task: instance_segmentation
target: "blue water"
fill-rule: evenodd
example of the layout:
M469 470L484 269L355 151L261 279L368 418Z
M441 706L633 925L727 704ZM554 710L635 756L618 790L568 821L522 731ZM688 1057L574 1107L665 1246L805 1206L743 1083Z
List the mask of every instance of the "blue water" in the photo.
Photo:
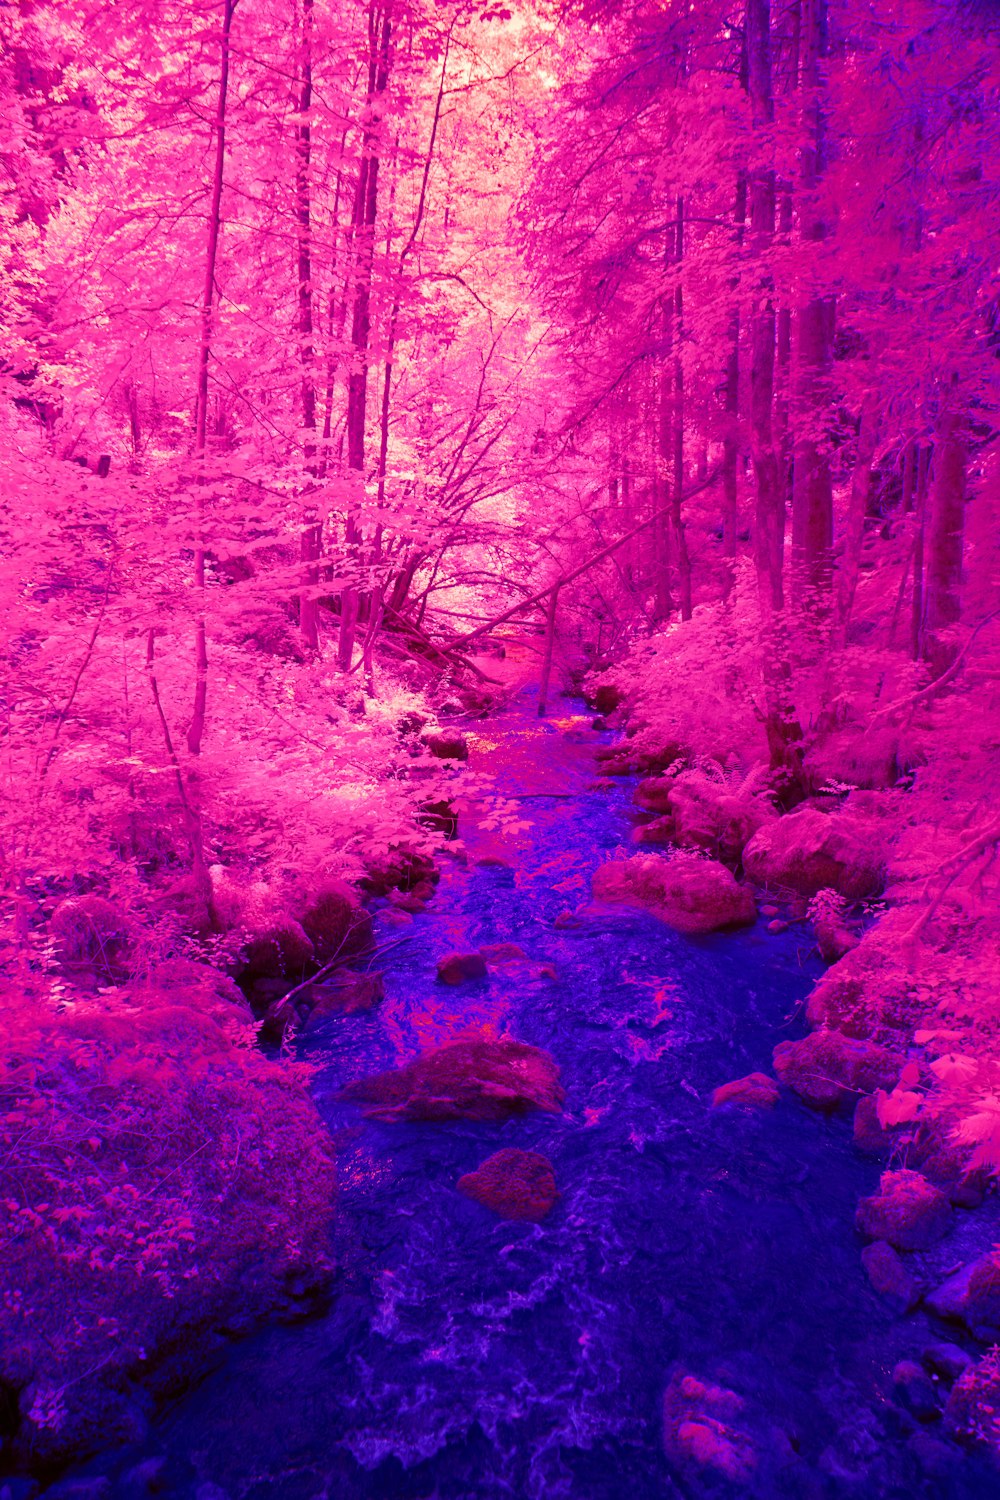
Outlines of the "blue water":
M379 916L381 940L407 939L385 959L387 999L375 1012L333 1019L302 1048L320 1066L315 1095L337 1145L339 1180L335 1241L340 1270L331 1312L311 1323L274 1327L244 1342L156 1427L144 1449L98 1463L103 1495L169 1494L184 1500L493 1500L659 1500L670 1496L933 1497L982 1500L1000 1487L955 1450L931 1451L887 1400L891 1365L929 1341L922 1318L895 1319L866 1287L852 1224L857 1197L875 1186L879 1168L854 1156L846 1122L822 1120L787 1098L771 1113L710 1110L710 1090L727 1079L768 1066L775 1041L802 1033L799 1010L816 972L801 929L686 939L642 913L595 909L577 929L554 928L557 913L587 902L593 867L629 837L631 787L594 791L594 741L584 719L540 723L516 709L483 727L471 765L491 771L531 828L506 835L480 830L467 815L468 866L446 858L440 888L427 913L400 927ZM567 1109L496 1125L370 1123L336 1097L344 1081L394 1065L467 1026L492 1027L549 1050L562 1069ZM757 1477L740 1490L716 1486L709 1475L672 1475L661 1442L662 1393L676 1370L724 1384L746 1399L746 1424L765 1455ZM544 1224L505 1223L455 1190L456 1179L502 1145L539 1150L553 1161L562 1198ZM508 939L556 970L555 980L516 964L481 984L452 989L434 983L434 960L444 952ZM783 1432L786 1463L778 1470L768 1460L775 1428ZM482 854L506 856L512 867L477 865Z

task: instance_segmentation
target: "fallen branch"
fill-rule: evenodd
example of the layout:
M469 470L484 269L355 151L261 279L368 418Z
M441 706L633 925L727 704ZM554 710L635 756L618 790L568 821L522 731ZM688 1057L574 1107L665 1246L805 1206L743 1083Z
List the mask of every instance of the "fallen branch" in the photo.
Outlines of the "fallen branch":
M975 640L982 629L1000 615L1000 610L994 610L974 627L967 641L950 666L927 686L907 698L899 700L874 714L869 722L869 729L879 720L909 708L914 708L924 701L928 701L956 679Z

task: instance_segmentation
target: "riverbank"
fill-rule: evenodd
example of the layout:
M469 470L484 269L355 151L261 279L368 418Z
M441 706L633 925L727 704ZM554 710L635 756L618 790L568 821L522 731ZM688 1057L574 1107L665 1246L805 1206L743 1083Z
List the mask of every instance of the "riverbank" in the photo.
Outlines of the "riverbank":
M887 694L886 708L857 704L837 730L811 742L804 763L814 791L780 817L756 797L768 778L753 776L754 757L766 752L752 709L752 677L723 693L720 676L734 667L724 651L707 677L708 712L698 718L683 690L685 654L673 675L664 663L628 660L592 683L592 700L626 736L605 762L606 768L655 771L636 796L641 810L668 814L638 832L641 840L677 837L720 855L777 901L776 920L810 918L815 951L830 963L805 1002L810 1038L775 1050L774 1070L809 1108L853 1115L853 1149L885 1168L878 1192L866 1194L855 1212L864 1265L877 1293L902 1316L923 1307L943 1339L962 1338L966 1353L944 1374L930 1356L890 1370L885 1394L913 1413L912 1386L925 1391L918 1421L939 1425L951 1437L1000 1461L1000 1373L992 1347L1000 1338L1000 1232L995 1195L1000 1156L1000 1020L996 984L1000 945L995 863L999 829L993 809L1000 745L988 726L997 722L996 643L984 642L985 654L967 676L951 671L941 686Z

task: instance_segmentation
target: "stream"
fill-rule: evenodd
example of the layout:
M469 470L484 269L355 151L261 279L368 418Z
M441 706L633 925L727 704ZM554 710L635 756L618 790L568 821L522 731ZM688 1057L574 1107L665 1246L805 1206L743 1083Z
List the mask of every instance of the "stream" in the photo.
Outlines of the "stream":
M184 1500L623 1500L726 1495L983 1500L997 1494L997 1479L905 1419L888 1398L891 1366L940 1335L921 1317L895 1318L867 1287L852 1222L857 1198L875 1187L880 1169L851 1150L849 1121L816 1117L788 1096L771 1112L708 1107L714 1086L769 1064L776 1041L803 1034L801 1004L819 970L803 927L689 939L628 908L594 908L577 927L553 926L557 914L587 902L593 868L630 839L632 783L596 791L593 747L602 740L575 704L539 722L526 695L472 733L472 767L490 772L531 827L506 834L463 822L469 864L445 858L436 899L411 921L386 911L376 921L381 942L407 938L386 957L386 1000L372 1012L332 1018L299 1045L318 1068L315 1097L335 1140L339 1180L335 1235L339 1274L330 1312L306 1324L270 1327L233 1347L223 1363L160 1419L141 1450L100 1459L46 1494L138 1497L157 1492ZM336 1095L345 1081L395 1065L469 1026L507 1033L551 1052L568 1096L562 1116L532 1115L502 1125L369 1122ZM662 1442L662 1394L677 1371L738 1391L753 1435L780 1428L790 1461L733 1489L704 1472L672 1473ZM553 1161L561 1198L544 1223L507 1222L455 1191L455 1181L503 1145L540 1151ZM440 955L504 941L520 944L533 961L494 968L490 981L451 988L434 982Z

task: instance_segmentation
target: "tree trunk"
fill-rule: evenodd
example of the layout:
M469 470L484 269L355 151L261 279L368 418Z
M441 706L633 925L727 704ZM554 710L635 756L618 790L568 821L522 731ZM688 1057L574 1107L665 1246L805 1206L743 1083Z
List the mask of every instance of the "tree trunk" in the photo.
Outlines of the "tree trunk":
M386 0L382 10L371 0L369 11L369 65L362 155L352 218L352 236L355 249L355 283L351 330L353 362L348 389L347 431L348 466L360 475L364 475L368 372L371 325L371 295L378 199L379 150L377 106L388 85L391 50L391 0ZM342 589L338 663L341 670L349 670L352 662L359 606L358 587L352 583ZM349 563L358 566L359 527L353 515L348 514L345 535Z
M725 391L725 420L723 470L724 512L723 526L724 551L727 558L735 559L738 549L739 514L738 507L739 414L740 365L739 353L741 333L739 303L734 306L730 324L730 351L726 368ZM736 243L738 248L742 248L747 206L747 178L741 174L737 184L735 209ZM738 287L738 277L732 283L734 293Z
M773 416L776 324L771 273L767 262L775 230L775 176L767 155L754 166L749 179L751 247L758 266L751 321L751 449L757 489L755 547L762 625L762 671L765 695L765 724L772 766L785 772L794 790L801 778L801 732L790 701L790 674L784 619L783 563L785 519L785 498L774 441ZM774 116L771 73L770 0L747 0L746 19L747 79L754 130L764 136L770 132Z
M963 552L966 452L960 417L950 406L940 415L934 455L934 476L927 527L925 588L926 652L941 651L937 634L957 623L961 615L961 591Z
M302 0L301 70L296 104L298 119L295 129L296 153L296 199L299 351L301 370L301 415L305 442L304 451L307 471L314 479L316 472L316 404L314 374L310 169L311 163L311 129L309 118L312 94L312 26L313 0ZM318 604L315 591L319 582L318 562L322 547L321 524L313 506L307 505L300 541L300 556L304 565L299 603L299 624L304 643L311 651L318 648Z
M862 409L856 459L853 474L847 525L837 578L835 619L830 641L831 651L841 650L846 643L848 627L858 580L865 519L872 492L872 465L878 433L879 416L876 398L869 396Z
M198 457L203 463L206 451L209 395L209 366L213 328L216 267L221 230L221 206L224 176L226 114L230 66L230 38L236 0L225 0L221 36L220 79L214 128L215 152L201 316L197 392L195 418L195 446ZM195 550L195 582L201 596L201 611L196 624L196 682L192 719L186 736L189 753L199 755L206 722L208 665L206 624L204 612L205 570L203 475L199 484L199 533Z
M792 569L797 601L823 605L832 575L833 520L832 489L826 440L821 428L829 401L828 386L831 367L835 304L831 297L811 296L798 313L798 379L792 501ZM825 0L801 0L801 86L803 90L800 217L801 235L806 246L819 244L826 238L827 228L816 199L825 164L825 121L820 97L821 83L820 60L826 49Z
M674 314L675 318L674 343L675 348L673 421L674 425L673 463L672 523L677 556L679 601L682 621L690 620L692 613L691 567L682 512L682 498L684 491L684 424L685 420L683 350L683 293L680 280L684 251L684 200L679 197L677 201L677 212L674 259L678 278L674 296Z
M913 585L911 625L911 650L914 661L923 657L925 632L924 601L924 569L927 502L931 448L923 444L919 449L917 461L916 500L916 531L914 543Z

